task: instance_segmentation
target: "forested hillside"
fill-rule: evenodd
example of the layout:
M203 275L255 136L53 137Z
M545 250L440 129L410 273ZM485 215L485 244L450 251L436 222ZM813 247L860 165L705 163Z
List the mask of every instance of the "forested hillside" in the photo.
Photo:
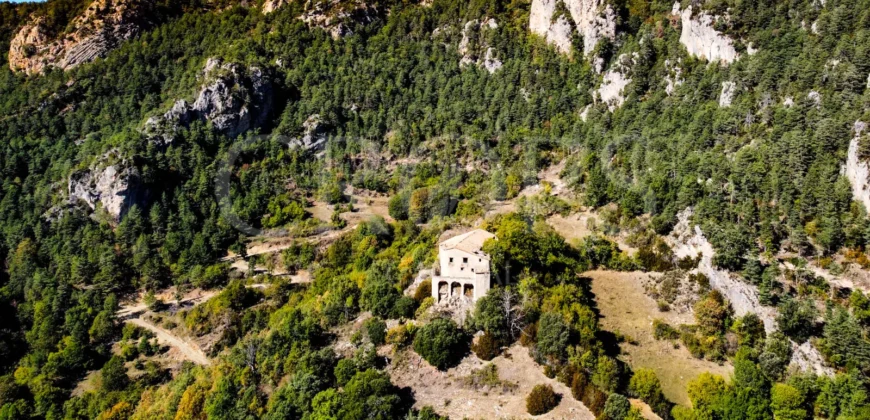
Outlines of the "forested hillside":
M522 345L547 377L565 385L588 410L583 415L616 420L642 416L628 396L664 419L870 419L870 282L861 283L870 267L868 108L870 97L870 0L664 1L625 0L319 1L51 0L40 4L0 4L0 260L0 419L229 418L439 418L445 407L425 407L410 389L396 386L384 361L414 352L440 371L456 366L466 354L486 361ZM699 285L691 307L694 325L655 324L655 334L696 357L734 366L730 379L706 373L688 385L689 407L667 400L654 372L626 364L619 350L632 339L600 327L600 313L584 272L594 269L681 274ZM417 273L433 266L444 233L480 225L500 238L485 245L495 271L514 274L473 306L464 323L440 316ZM161 328L211 340L204 352L211 364L162 365L153 334L127 322L117 311L141 294L150 311L170 319ZM743 312L704 275L704 260L677 253L667 238L679 223L697 225L716 252L711 266L752 291L754 301L776 319L766 331L763 315ZM608 221L598 232L573 243L546 218L582 210ZM387 199L389 216L347 221L366 202L355 191ZM819 370L787 368L795 350L806 344L819 359ZM289 243L271 258L249 252L254 241L279 237ZM553 397L536 387L528 411L546 412ZM194 289L214 292L201 306L182 306L184 294ZM558 164L561 195L539 174ZM493 202L516 204L510 213L491 213ZM310 273L310 285L289 280L300 272ZM176 304L154 297L172 288ZM658 297L663 312L676 300Z

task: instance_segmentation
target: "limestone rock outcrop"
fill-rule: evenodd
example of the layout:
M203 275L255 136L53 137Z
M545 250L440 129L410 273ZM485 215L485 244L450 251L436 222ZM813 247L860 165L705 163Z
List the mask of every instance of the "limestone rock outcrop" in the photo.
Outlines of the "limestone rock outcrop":
M67 70L100 57L104 57L108 52L118 47L121 43L138 35L146 28L154 24L151 20L154 0L95 0L82 15L75 18L68 26L72 29L60 34L51 34L43 18L35 18L21 28L11 42L8 56L10 68L14 71L22 71L28 74L37 74L51 67Z
M367 24L372 22L379 13L376 7L362 0L308 0L305 5L305 10L300 17L309 27L316 27L324 29L334 38L338 38L352 34L352 25L356 23Z
M679 7L679 1L674 6L672 13L681 17L681 32L680 41L691 55L713 62L730 63L738 59L739 57L732 40L715 29L713 25L715 17L703 11L694 14L691 6L680 12Z
M713 264L714 251L712 245L705 237L699 226L693 225L690 220L693 214L693 209L689 208L678 214L678 221L671 234L667 239L671 245L677 258L701 256L697 271L708 277L711 288L715 289L728 299L736 315L741 316L751 313L758 315L768 333L776 331L776 309L760 304L757 288L734 277L729 272L716 268Z
M301 137L292 139L288 145L292 148L300 148L309 151L319 151L323 149L327 141L326 130L326 125L323 121L322 117L318 114L313 114L308 117L302 125L303 132Z
M253 128L262 126L268 119L272 111L273 89L270 79L263 70L257 67L246 68L234 63L222 63L220 59L212 58L206 62L202 75L204 82L193 104L182 99L175 102L171 109L159 117L152 117L146 122L144 131L156 139L160 139L164 143L171 143L178 128L188 126L195 120L210 122L215 130L229 137L235 137Z
M680 67L681 61L677 60L673 61L667 58L664 63L666 72L664 79L666 84L665 90L666 94L670 96L673 95L677 88L683 84L684 80L682 76L682 68Z
M602 82L597 92L600 100L606 104L611 112L622 106L625 100L624 93L625 87L632 81L629 75L630 69L634 59L634 55L622 54L618 58L606 73L604 74Z
M498 59L494 50L487 41L488 33L498 28L498 22L494 19L485 19L482 23L475 20L468 21L463 27L462 33L462 37L458 45L458 51L461 56L460 62L460 66L476 65L487 70L491 74L501 69L503 63Z
M105 162L118 159L112 156L118 153L114 150L102 156L100 160L88 169L73 173L68 179L68 199L71 204L84 203L92 210L96 210L99 204L117 223L134 204L143 205L147 199L147 192L142 186L139 170L128 160L123 159L115 163L107 164Z
M719 106L724 108L730 106L736 93L736 82L726 81L722 82L722 86L719 99Z
M267 14L271 13L283 6L289 3L292 0L266 0L262 6L262 13Z
M604 0L533 0L530 12L530 30L543 37L563 53L570 53L572 48L573 36L574 31L582 37L584 56L592 53L596 45L603 39L614 40L616 35L616 13L613 7Z
M862 159L860 151L861 147L861 140L868 125L861 121L856 121L853 127L854 136L851 140L849 145L846 163L844 167L845 174L851 185L854 200L863 203L866 209L870 209L870 164L866 159Z

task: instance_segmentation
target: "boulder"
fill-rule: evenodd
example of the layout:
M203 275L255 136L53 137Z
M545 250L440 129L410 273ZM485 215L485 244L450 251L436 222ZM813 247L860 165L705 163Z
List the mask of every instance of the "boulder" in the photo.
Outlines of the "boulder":
M227 136L233 138L253 128L260 127L267 122L272 110L273 90L269 77L258 67L244 68L238 64L230 63L223 64L219 59L212 58L206 61L202 76L205 81L192 105L182 99L175 102L171 109L161 116L149 118L145 125L145 132L164 144L172 143L175 131L180 127L187 127L194 121L210 121L214 129Z
M14 71L22 71L28 74L37 74L51 67L67 70L105 55L123 42L140 34L144 29L153 25L152 21L154 4L154 0L95 0L83 14L73 19L66 32L51 36L43 18L35 17L21 28L11 41L8 59L10 68Z

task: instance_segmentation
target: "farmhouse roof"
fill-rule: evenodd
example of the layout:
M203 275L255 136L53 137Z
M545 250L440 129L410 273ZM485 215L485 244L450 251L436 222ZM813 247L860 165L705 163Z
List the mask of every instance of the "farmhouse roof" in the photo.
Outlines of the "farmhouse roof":
M440 244L440 249L445 250L456 249L471 253L480 254L484 254L481 250L485 241L491 238L495 238L495 235L482 229L478 229L450 238L444 241Z

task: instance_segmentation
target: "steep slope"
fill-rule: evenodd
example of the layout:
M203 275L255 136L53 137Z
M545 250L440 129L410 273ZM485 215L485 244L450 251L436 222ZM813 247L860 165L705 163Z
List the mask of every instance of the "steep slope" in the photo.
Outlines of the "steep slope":
M574 33L582 38L582 54L589 56L601 40L614 40L616 35L616 14L614 8L605 0L533 0L531 6L529 27L532 32L541 36L554 45L563 53L570 53L572 49Z
M29 75L39 73L51 67L66 70L103 56L123 42L136 36L152 24L151 19L155 4L152 0L95 0L83 14L72 21L68 30L55 36L50 36L42 18L36 18L23 25L11 42L8 56L10 68L14 71L22 71Z

